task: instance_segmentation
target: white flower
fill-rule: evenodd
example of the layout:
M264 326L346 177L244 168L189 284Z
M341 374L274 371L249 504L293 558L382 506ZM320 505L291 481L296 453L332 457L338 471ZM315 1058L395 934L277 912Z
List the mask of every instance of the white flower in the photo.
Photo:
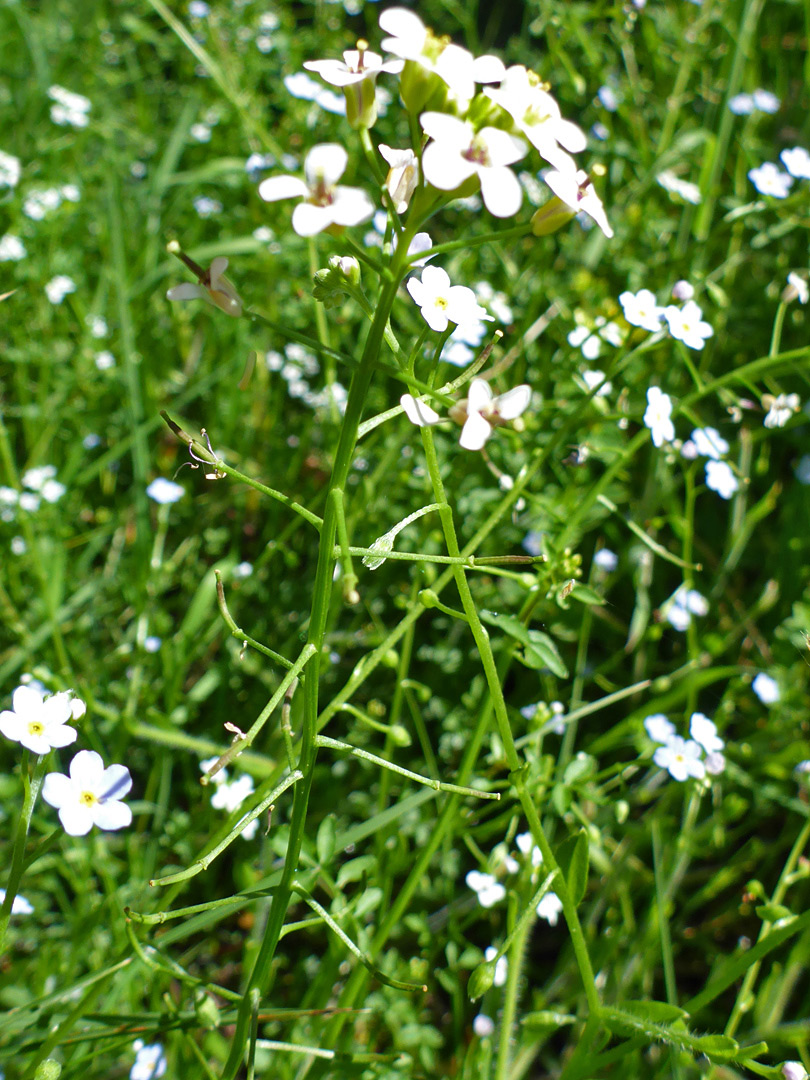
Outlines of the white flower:
M75 202L80 201L80 189L74 184L66 184L61 187L60 191L62 198L68 201Z
M706 340L713 335L713 330L709 323L702 320L702 311L694 300L686 301L682 308L672 305L667 306L663 312L672 336L681 341L690 348L696 350L702 350Z
M77 739L77 731L67 725L72 716L71 707L71 694L67 692L59 693L45 699L34 688L20 685L12 694L13 711L3 710L0 714L0 731L6 738L19 743L27 749L39 755L47 754L55 747L66 747Z
M656 179L659 185L669 192L677 195L685 201L695 205L699 204L702 199L699 187L693 183L681 179L670 171L666 171L657 175Z
M715 491L724 499L728 500L738 490L739 482L727 462L709 460L706 465L706 484L710 489Z
M48 480L43 486L41 490L41 494L47 503L56 503L65 493L67 489L63 484L55 480Z
M594 554L593 561L594 565L604 572L609 573L614 571L618 565L618 555L608 548L602 548Z
M21 165L20 160L16 157L0 150L0 188L5 187L13 188L18 184L21 174Z
M707 427L702 429L694 429L691 438L697 455L715 460L719 460L723 454L727 453L729 449L729 443L720 436L719 432L714 427Z
M139 1039L132 1045L136 1053L136 1058L129 1075L129 1080L157 1080L165 1074L167 1067L167 1061L161 1044L157 1043L146 1046L143 1041ZM200 4L200 0L195 1Z
M761 672L753 680L751 686L753 691L762 703L766 705L770 705L776 703L780 698L779 686L776 680L765 673Z
M619 295L619 301L622 306L625 319L630 324L652 332L660 329L664 308L658 305L654 295L649 289L641 289L636 295L628 290Z
M597 359L601 352L601 341L599 335L592 332L586 325L579 325L567 335L567 341L573 347L580 347L585 360L593 360Z
M467 884L477 895L479 903L486 908L492 907L506 897L506 889L493 875L473 870L466 875L465 880Z
M407 417L415 426L422 427L435 425L441 421L440 415L429 405L420 399L415 399L411 394L407 393L401 396L400 403Z
M471 450L481 450L495 427L505 421L516 419L528 408L531 398L531 389L529 385L522 384L496 397L485 380L477 378L472 380L466 402L466 417L460 437L460 444L463 448Z
M80 751L72 760L69 769L70 777L57 773L49 773L44 778L42 792L43 800L58 810L60 820L67 833L74 836L87 834L94 824L105 830L117 830L128 826L132 819L132 811L120 799L129 792L132 783L129 771L125 766L114 764L105 769L100 755L93 751Z
M582 378L590 392L596 390L595 397L602 397L610 394L612 387L611 382L606 380L605 373L600 370L584 370L582 373Z
M253 565L247 561L243 561L235 566L232 572L232 577L237 580L243 580L251 576L254 571Z
M797 298L801 304L806 304L810 298L810 290L806 279L801 275L791 271L787 276L787 285L782 295L783 302L789 302ZM2 247L2 241L0 241L0 247Z
M104 317L90 312L85 318L85 323L90 330L91 336L98 339L106 337L109 331L109 327Z
M491 1037L495 1030L495 1023L490 1017L484 1014L477 1014L472 1023L472 1028L475 1035L480 1038L487 1038Z
M657 387L653 386L649 388L646 395L648 404L643 417L643 423L650 429L653 443L656 447L660 447L664 442L671 442L675 437L675 430L671 419L672 403L671 398Z
M749 170L748 177L756 188L761 194L769 195L775 198L786 198L793 183L793 177L788 173L783 173L774 163L766 162L760 166Z
M113 353L109 350L103 350L95 355L95 363L98 370L102 371L109 370L115 367L115 358Z
M199 196L193 200L193 204L196 211L201 218L207 218L215 215L221 212L223 208L222 204L219 200L206 196Z
M705 768L701 759L701 747L693 740L686 741L681 737L676 735L671 737L667 744L658 748L653 755L654 762L662 769L666 769L675 780L683 782L690 776L701 780L705 774Z
M232 317L240 317L243 309L242 301L232 284L225 276L229 260L224 256L214 258L207 272L189 259L188 263L198 277L198 283L183 283L168 290L166 296L169 301L183 301L200 298L213 305ZM185 262L187 257L181 256Z
M585 212L596 223L606 237L611 238L613 233L606 216L603 205L597 194L587 173L582 170L575 172L571 171L549 170L543 174L543 179L557 197L575 213Z
M721 751L725 744L723 739L717 735L717 726L702 713L696 712L690 717L690 737L701 746L708 755Z
M155 501L161 504L170 504L176 502L185 494L185 490L181 485L162 477L156 477L148 486L146 490L147 495Z
M54 305L59 305L64 300L65 296L76 291L76 286L72 279L65 275L58 275L45 284L45 291L50 302Z
M437 332L445 331L449 323L465 324L491 318L477 302L473 290L465 286L451 286L449 276L445 270L436 266L426 266L422 271L421 280L411 276L407 283L407 290L420 308L423 316L430 327Z
M48 95L55 104L51 106L50 115L53 122L61 126L86 127L89 121L89 112L91 108L91 101L82 95L70 91L58 85L49 87Z
M343 61L329 59L304 62L303 67L320 75L323 80L331 85L341 88L355 85L366 80L374 81L379 73L400 74L404 65L403 60L391 60L383 62L382 57L367 49L358 49L343 51Z
M810 179L810 153L803 147L796 147L782 150L779 156L783 164L792 177L802 179Z
M413 150L409 148L402 150L392 148L385 144L379 144L378 149L381 155L390 167L385 182L385 186L394 204L394 208L397 214L403 214L407 209L411 198L419 182L419 168L418 159Z
M539 917L545 919L552 926L556 926L558 921L559 915L563 909L562 903L557 895L553 892L549 892L544 895L536 907L536 913Z
M415 13L403 8L391 8L381 13L379 20L380 28L391 36L384 38L381 44L383 49L405 60L412 60L428 71L436 74L445 82L453 95L464 108L475 93L475 83L490 83L500 81L504 75L504 64L496 57L487 55L476 58L467 50L438 38L426 27Z
M535 845L531 833L527 832L516 835L515 840L516 845L523 855L531 857L531 864L534 869L542 864L542 854L539 847ZM536 706L532 707L536 710Z
M763 407L769 409L764 419L764 426L768 428L783 427L800 408L800 398L795 392L790 394L780 394L775 396L768 394L763 395L762 400Z
M270 177L261 183L258 190L261 198L270 202L299 196L304 199L293 211L292 224L294 231L300 236L313 236L332 225L345 226L356 225L371 218L376 208L365 191L336 184L347 166L348 154L342 146L331 143L317 145L310 150L304 162L305 180L289 175Z
M55 477L57 469L54 465L49 464L30 468L24 473L21 481L23 486L35 491L41 491L46 482Z
M684 586L680 586L675 592L661 607L662 614L674 628L680 631L684 631L691 621L691 615L705 616L709 609L708 601L698 591L691 589L687 590Z
M706 772L710 775L719 775L725 770L726 764L725 756L720 751L716 751L708 753L704 761Z
M759 88L753 91L753 103L758 110L769 114L773 114L777 112L780 106L780 99L771 92L761 88Z
M514 65L507 69L499 88L485 90L486 95L510 115L518 128L539 152L542 157L558 170L572 172L576 166L568 154L583 151L586 146L586 137L578 126L562 118L558 104L544 86L541 79L533 72L521 65Z
M151 654L159 651L162 644L162 640L159 636L153 635L148 635L143 642L144 651Z
M248 796L254 792L253 778L247 774L242 774L239 778L231 782L226 780L218 782L211 799L211 805L217 809L222 809L230 813L237 809Z
M756 107L752 96L745 93L740 93L729 99L728 106L730 111L736 115L749 115L754 112Z
M662 714L654 714L645 718L643 725L648 735L653 741L666 745L676 733L675 725Z
M190 127L189 134L194 140L201 143L206 143L210 141L212 132L210 126L202 122L197 122Z
M508 217L518 212L522 199L522 191L518 179L508 166L523 158L527 152L526 144L520 139L498 128L486 127L476 132L471 123L444 113L426 112L419 117L422 128L433 140L423 152L422 163L425 179L437 189L452 192L473 176L478 176L484 203L489 212L498 217Z
M807 1080L808 1074L803 1065L797 1061L788 1061L782 1064L781 1070L785 1080Z
M494 987L499 987L505 984L508 971L508 961L506 956L501 956L495 964L493 983ZM494 946L490 946L485 951L485 958L488 962L494 960L497 955L497 950Z
M675 300L683 302L693 299L695 291L693 285L682 279L675 283L672 289L672 296Z
M0 239L0 261L18 261L24 258L27 253L26 249L21 240L17 237L11 234L5 234Z
M24 897L18 894L14 898L12 902L11 914L32 914L34 909L30 902ZM6 890L0 887L0 906L5 902L6 894Z
M61 193L55 188L31 192L23 202L23 213L33 220L42 220L49 212L58 208L62 201Z

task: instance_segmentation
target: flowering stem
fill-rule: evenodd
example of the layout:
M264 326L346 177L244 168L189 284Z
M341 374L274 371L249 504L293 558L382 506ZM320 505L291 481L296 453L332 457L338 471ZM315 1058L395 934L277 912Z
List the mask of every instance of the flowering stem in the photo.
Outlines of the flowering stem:
M243 997L229 1055L222 1073L223 1080L234 1080L243 1059L250 1024L250 992L256 987L264 995L271 981L274 958L289 904L303 840L308 804L317 756L318 704L318 676L332 593L338 520L337 498L328 497L320 533L319 551L309 623L308 644L313 654L304 689L303 723L298 764L304 778L295 785L288 845L281 877L270 910L264 936ZM379 357L387 323L404 269L410 233L406 230L392 262L392 280L384 284L358 367L353 374L330 481L330 492L344 489L350 468L368 388Z
M558 872L556 890L562 905L573 948L591 1015L598 1016L600 1007L593 971L584 936L576 911L576 905L544 832L539 815L527 787L526 769L516 750L501 685L488 634L480 620L464 570L460 565L453 565L452 571L465 614L480 656L491 698L499 735L510 771L510 780L529 824L534 841L540 849L544 865L550 873ZM440 515L448 552L454 556L460 555L451 508L446 499L432 432L429 428L422 428L422 437L428 471L436 502L440 504Z
M21 770L23 782L23 802L12 854L11 867L4 900L0 910L0 957L4 954L5 940L14 899L17 895L25 866L25 847L33 810L44 777L46 757L40 757L34 768L33 777L29 772L29 751L25 750L22 757Z

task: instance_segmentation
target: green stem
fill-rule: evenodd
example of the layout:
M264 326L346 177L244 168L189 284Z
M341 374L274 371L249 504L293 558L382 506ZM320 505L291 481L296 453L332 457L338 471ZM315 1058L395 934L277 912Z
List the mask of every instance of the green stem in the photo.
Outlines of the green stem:
M316 738L318 727L318 676L332 593L338 519L336 499L328 497L321 527L318 559L309 624L308 643L315 653L304 686L303 723L298 764L304 778L295 786L288 845L282 875L271 906L263 939L250 976L238 1017L229 1055L223 1070L222 1080L234 1080L241 1064L249 1032L250 1014L250 992L256 987L264 995L271 981L274 957L289 904L302 845L310 793L317 756ZM366 341L360 363L353 374L330 481L329 494L336 489L343 490L348 476L367 394L383 341L387 323L404 269L410 233L406 231L394 256L392 267L392 280L384 285Z
M0 957L4 954L6 936L14 900L17 896L21 880L25 867L25 852L26 842L34 807L44 776L46 758L42 757L36 763L32 777L29 773L29 753L26 749L23 754L21 769L23 781L23 802L12 854L11 867L4 900L0 910Z

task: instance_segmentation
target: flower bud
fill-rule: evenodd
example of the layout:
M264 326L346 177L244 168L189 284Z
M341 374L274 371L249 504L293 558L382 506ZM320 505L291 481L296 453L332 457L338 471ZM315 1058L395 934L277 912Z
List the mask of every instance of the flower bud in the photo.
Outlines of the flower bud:
M58 1080L62 1071L62 1067L60 1063L54 1059L49 1058L39 1064L34 1075L34 1080Z
M796 1061L789 1061L782 1064L781 1070L785 1080L807 1080L808 1074L801 1063Z
M576 215L565 202L555 196L547 202L534 213L531 219L532 231L534 235L539 236L549 235L559 230L571 221Z
M491 961L486 961L479 965L472 973L467 985L467 993L470 1000L473 1001L477 1000L485 994L492 986L494 982L495 972L495 963Z
M219 1008L213 998L208 994L201 991L195 999L194 1007L195 1015L201 1026L208 1030L215 1030L221 1023L221 1017Z
M314 276L313 297L324 304L328 308L334 307L341 303L344 296L351 294L351 290L358 287L360 283L360 267L358 261L352 256L331 256L327 267L317 271Z

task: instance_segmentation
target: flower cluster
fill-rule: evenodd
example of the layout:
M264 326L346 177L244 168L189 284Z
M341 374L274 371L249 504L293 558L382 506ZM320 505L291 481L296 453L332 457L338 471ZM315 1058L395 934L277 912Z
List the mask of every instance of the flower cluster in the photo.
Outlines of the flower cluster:
M522 865L530 865L532 881L539 877L539 869L542 865L542 855L540 849L535 844L529 832L516 835L515 840L517 851L515 855L507 854L503 859L504 869L510 874L520 873ZM495 905L506 897L506 889L493 874L472 870L465 876L466 883L476 894L480 905L487 908ZM555 926L562 911L562 903L554 892L547 892L538 903L536 911L538 917L545 919L550 925ZM486 954L487 959L492 958Z
M662 617L666 619L674 629L683 632L691 622L693 616L703 617L709 612L709 604L705 597L694 589L688 589L682 584L661 607L660 612Z
M696 711L690 718L690 739L678 735L674 724L663 714L653 714L644 719L644 727L650 739L659 745L653 755L654 762L660 769L666 769L675 780L682 782L689 778L702 779L708 774L717 776L725 770L724 741L717 733L716 725L703 714Z
M682 341L688 348L701 351L707 339L713 335L713 329L702 317L702 310L692 298L693 292L688 283L682 282L672 291L675 297L686 301L682 308L672 304L664 306L658 304L653 293L645 288L635 294L628 290L619 295L625 319L630 324L655 333L665 325L672 337Z
M342 58L311 61L304 66L344 92L347 118L353 127L368 129L375 123L378 110L376 80L380 74L399 76L402 100L429 140L421 157L421 177L415 151L410 148L379 147L389 169L385 186L395 213L405 212L422 179L435 194L444 191L461 197L480 189L485 207L496 217L507 218L519 212L523 190L512 168L533 147L551 168L543 176L565 218L581 212L591 217L607 236L613 235L590 179L571 156L586 149L586 136L575 124L564 119L546 84L533 72L518 64L507 69L495 56L474 57L469 51L436 36L413 11L395 7L380 14L380 27L386 34L381 47L394 57L385 61L362 40ZM259 194L266 202L295 197L303 199L293 211L292 228L301 236L361 223L372 217L375 207L366 191L338 185L349 157L339 144L324 144L311 149L304 162L304 179L290 175L270 177L259 184ZM546 231L550 210L541 206L535 232Z
M51 107L50 112L51 121L60 126L70 126L82 129L88 125L91 106L90 100L84 96L68 90L58 85L52 85L48 91L48 95L54 103Z

